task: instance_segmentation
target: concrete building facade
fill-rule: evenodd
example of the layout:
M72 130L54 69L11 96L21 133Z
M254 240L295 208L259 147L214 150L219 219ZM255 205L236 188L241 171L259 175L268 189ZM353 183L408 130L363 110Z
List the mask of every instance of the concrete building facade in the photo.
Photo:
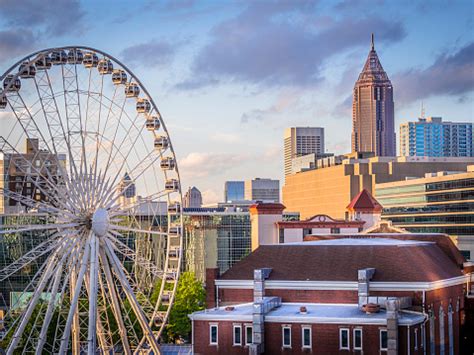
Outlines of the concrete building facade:
M416 122L408 122L400 124L400 155L405 156L421 156L444 157L470 157L474 156L473 138L473 124L466 122L443 122L441 117L422 117Z
M270 179L266 178L257 178L245 181L245 200L253 201L280 202L280 189L279 180Z
M365 64L354 87L353 94L353 109L352 152L372 152L377 156L395 156L395 146L394 113L393 90L392 84L381 64L374 47L374 38L372 34L371 49Z
M325 154L324 128L320 127L292 127L286 129L284 133L284 170L285 176L292 174L292 159L314 153L315 155L319 156Z
M289 211L299 212L302 220L318 214L326 214L334 218L344 218L348 201L352 199L365 188L374 196L375 184L380 183L399 181L414 177L424 177L428 173L444 170L449 171L465 171L468 165L474 164L474 158L443 158L421 157L375 157L364 159L347 156L340 164L323 168L298 173L287 177L282 191L283 203Z

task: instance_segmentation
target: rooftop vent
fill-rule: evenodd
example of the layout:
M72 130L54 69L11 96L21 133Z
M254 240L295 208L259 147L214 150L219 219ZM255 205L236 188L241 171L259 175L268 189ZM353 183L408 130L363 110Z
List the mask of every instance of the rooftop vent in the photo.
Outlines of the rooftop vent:
M367 314L378 313L380 310L380 305L373 303L368 303L362 306L362 311L363 311Z
M307 313L307 308L305 306L301 306L300 309L300 313L303 314L307 314L308 312Z

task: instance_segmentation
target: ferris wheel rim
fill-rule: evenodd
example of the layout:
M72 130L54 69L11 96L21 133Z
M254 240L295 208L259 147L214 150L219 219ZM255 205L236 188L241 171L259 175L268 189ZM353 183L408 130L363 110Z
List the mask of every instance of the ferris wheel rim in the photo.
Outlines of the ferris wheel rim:
M101 55L109 59L119 65L126 73L130 75L130 80L133 80L140 88L149 100L153 110L158 114L161 122L162 128L169 140L169 146L168 148L174 158L175 162L174 171L179 182L181 181L178 166L174 149L166 124L158 108L149 92L139 78L124 64L119 60L111 55L101 50L92 47L71 45L71 46L54 47L40 50L30 54L18 61L7 70L0 78L1 82L16 68L26 61L30 64L35 63L41 55L45 56L55 51L76 49L90 51ZM180 218L180 238L178 267L175 274L175 280L170 301L166 311L165 319L168 318L176 292L179 275L181 271L181 260L183 256L183 216L182 212L183 200L181 183L179 183L177 192L178 192L181 207L179 212ZM19 77L20 73L18 72L13 75L15 79ZM168 264L169 251L166 254L166 264ZM160 327L159 335L163 331L163 327ZM167 175L166 171L164 171L165 178ZM161 289L160 295L164 292ZM13 80L9 85L13 85ZM168 203L170 202L168 194ZM162 281L162 285L166 284ZM150 319L150 323L154 320ZM170 249L167 246L167 251ZM155 309L154 316L156 313ZM43 138L45 142L47 141Z

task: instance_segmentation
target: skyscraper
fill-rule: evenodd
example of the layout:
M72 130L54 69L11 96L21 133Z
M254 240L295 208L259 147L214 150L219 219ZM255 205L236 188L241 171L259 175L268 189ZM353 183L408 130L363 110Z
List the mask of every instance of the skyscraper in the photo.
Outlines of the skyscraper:
M188 208L200 208L202 205L202 197L201 193L197 188L193 186L194 187L189 187L184 197L183 206L183 207Z
M473 138L473 124L468 122L443 122L441 117L422 117L416 122L407 122L400 125L400 155L405 156L420 156L443 157L470 157L474 156Z
M284 168L285 176L292 174L292 159L298 157L314 153L317 156L323 155L325 150L324 143L324 128L318 127L293 127L285 129L284 140Z
M279 202L279 197L280 193L279 186L279 180L275 180L266 178L255 178L257 179L249 180L245 180L245 200L253 200L269 202Z
M374 38L372 33L371 49L363 69L354 87L353 98L353 113L352 152L372 152L379 156L395 156L395 143L393 89L392 85L380 62L374 47Z
M245 186L244 181L226 181L225 183L224 202L239 201L244 200L244 196Z

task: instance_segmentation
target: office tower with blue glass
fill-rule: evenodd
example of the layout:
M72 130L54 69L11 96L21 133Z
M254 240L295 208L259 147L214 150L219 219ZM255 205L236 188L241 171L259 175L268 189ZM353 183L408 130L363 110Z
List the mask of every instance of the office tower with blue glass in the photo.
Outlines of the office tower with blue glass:
M442 121L441 117L423 117L414 122L407 122L400 125L400 156L418 156L441 157L470 157L474 156L473 145L473 124L468 122L454 122Z
M244 199L245 185L244 181L226 181L225 184L224 198L224 202L239 201L245 200Z

